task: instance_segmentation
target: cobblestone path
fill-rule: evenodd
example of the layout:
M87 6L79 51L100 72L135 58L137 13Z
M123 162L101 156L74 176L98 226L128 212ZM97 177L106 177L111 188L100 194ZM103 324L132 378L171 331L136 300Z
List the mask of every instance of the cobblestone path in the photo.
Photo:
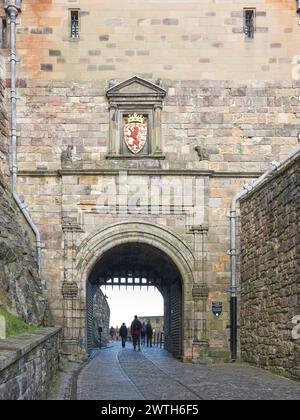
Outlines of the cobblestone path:
M204 365L184 364L174 358L165 351L156 348L145 349L141 352L134 352L130 347L124 350L117 345L112 348L98 351L95 357L82 370L78 378L77 399L96 400L196 400L206 399L275 400L279 399L288 400L300 400L300 384L274 375L259 369L237 364L202 366Z

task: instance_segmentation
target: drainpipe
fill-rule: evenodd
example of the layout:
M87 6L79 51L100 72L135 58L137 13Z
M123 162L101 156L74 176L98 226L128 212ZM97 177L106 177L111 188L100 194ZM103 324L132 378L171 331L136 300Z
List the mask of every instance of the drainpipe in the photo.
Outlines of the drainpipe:
M38 229L32 220L26 208L26 204L22 202L17 193L17 175L18 171L17 162L17 106L16 83L16 65L17 61L16 52L16 19L21 9L21 0L5 0L4 5L7 13L10 19L10 32L11 50L10 54L11 72L11 138L12 160L12 194L17 204L33 232L36 239L36 263L39 275L41 274L41 241L40 234Z
M231 359L234 363L237 359L237 295L238 289L236 276L237 272L236 268L237 264L237 258L238 252L236 246L236 229L237 209L237 205L241 198L250 192L267 178L283 164L296 155L300 153L300 147L298 147L285 158L282 162L278 161L272 161L272 168L266 172L260 177L252 183L244 185L244 191L240 192L233 198L230 213L230 248L229 252L231 259L231 276L230 299L230 332L231 354Z

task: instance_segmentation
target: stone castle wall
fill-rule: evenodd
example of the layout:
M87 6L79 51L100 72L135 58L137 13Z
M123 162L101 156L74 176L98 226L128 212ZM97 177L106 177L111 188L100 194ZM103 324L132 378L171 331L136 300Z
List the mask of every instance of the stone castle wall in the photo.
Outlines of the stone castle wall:
M102 291L101 291L99 287L94 296L93 313L93 330L94 344L97 348L100 344L99 327L103 328L102 329L101 338L101 346L105 346L108 344L109 340L110 315L110 308L104 295Z
M0 400L37 400L45 398L51 382L59 367L62 336L60 328L46 328L30 334L26 334L5 340L1 340L0 345Z
M27 323L40 325L46 323L47 313L47 304L41 280L38 274L35 261L35 242L32 233L9 191L0 183L0 305L10 312L23 319Z
M243 200L241 206L241 239L242 243L241 256L241 350L243 360L248 362L294 378L300 379L300 340L292 340L293 318L300 314L300 290L298 278L299 274L299 238L300 230L299 219L300 187L300 155L283 168L257 190L252 193Z
M142 182L147 185L156 180L174 182L183 179L194 182L201 180L204 184L204 217L202 222L209 227L207 238L207 278L209 289L208 313L210 342L215 354L224 357L228 349L228 289L230 281L229 234L228 211L232 197L247 183L269 167L271 161L284 156L298 144L297 135L300 129L298 117L299 103L296 97L299 89L298 82L221 82L171 81L162 81L167 90L162 116L163 160L152 159L135 161L107 159L109 131L109 116L107 100L104 95L105 84L92 83L51 82L51 87L46 87L48 82L30 82L36 87L20 88L19 120L20 128L19 164L20 168L19 187L29 205L30 211L40 228L43 242L43 273L48 285L48 296L56 322L62 325L63 315L61 290L64 277L65 262L63 226L63 219L67 217L79 224L85 233L77 233L76 248L80 247L83 240L104 227L122 221L144 221L166 227L180 236L195 251L195 238L189 232L189 223L184 214L172 213L157 216L145 211L134 216L100 211L102 186L108 183L118 184L120 170L127 171L131 185L141 189ZM211 301L223 301L223 316L216 321L211 312ZM67 167L62 168L61 155L68 145L74 146L72 158ZM193 148L199 144L209 153L209 160L201 160ZM191 297L187 295L186 300L193 307Z
M247 182L268 168L271 161L283 157L298 144L300 83L297 78L299 47L299 27L295 1L256 0L256 31L254 39L246 40L242 30L242 18L245 1L216 2L212 0L126 1L121 4L97 0L53 1L24 0L22 12L18 18L17 50L21 60L18 64L18 141L19 191L24 196L31 215L41 230L43 246L43 275L47 284L47 294L56 324L65 324L62 286L66 279L72 286L71 300L78 291L82 300L73 305L78 333L73 341L80 342L78 334L84 341L86 321L85 279L74 285L80 266L72 264L83 242L105 228L118 223L137 222L165 228L178 239L169 244L174 249L182 242L191 250L196 283L204 283L204 297L208 285L208 301L205 305L211 354L224 359L228 358L228 293L230 274L228 211L232 197ZM160 85L167 92L162 111L162 159L112 159L108 157L110 112L105 94L110 81L121 82L136 74ZM202 234L193 232L185 214L174 210L158 215L143 211L136 214L99 211L101 187L108 182L118 184L120 170L127 172L133 187L147 186L153 181L187 181L203 183L203 216L200 224L209 228L205 239L205 256L201 252ZM186 339L185 351L190 358L195 324L193 286L191 278L185 288L183 316ZM70 39L69 8L80 8L80 39ZM211 301L223 301L223 315L215 320L211 310ZM61 160L69 146L73 146L67 165ZM176 191L170 194L170 202L176 197ZM203 153L198 155L196 145Z
M162 86L167 92L162 113L162 131L164 160L135 162L106 160L108 151L109 121L108 102L105 94L108 87L107 80L86 82L54 81L50 82L30 80L27 88L19 88L18 116L19 140L18 155L20 171L45 170L56 170L61 168L60 154L70 145L74 146L73 158L76 163L72 168L83 169L135 169L208 170L223 172L263 172L273 159L286 155L298 142L297 136L300 129L300 104L298 98L300 94L300 82L294 81L262 82L247 80L241 82L225 81L203 81L162 79ZM198 145L206 148L209 155L209 161L201 161L194 149ZM30 184L23 189L30 191Z
M13 198L11 192L10 184L11 180L10 175L10 160L9 153L10 151L9 124L7 112L5 73L4 59L1 49L0 54L0 305L25 321L34 324L41 324L45 321L46 311L46 301L43 295L42 284L36 269L35 258L35 238L32 231Z
M0 182L4 183L6 184L9 178L9 146L8 123L8 119L6 101L6 96L5 85L6 85L4 57L0 49Z
M123 0L122 5L118 2L91 0L60 1L22 0L23 8L19 30L19 51L23 76L41 80L101 80L118 78L124 80L136 74L148 79L157 78L187 80L273 80L292 79L292 72L297 72L297 57L300 51L298 42L299 34L298 19L295 0L257 0L253 3L240 0L233 0L218 2L211 0L166 0L162 2L155 0ZM246 39L243 30L243 8L256 7L256 30L254 39ZM70 39L70 12L71 8L80 9L80 39Z

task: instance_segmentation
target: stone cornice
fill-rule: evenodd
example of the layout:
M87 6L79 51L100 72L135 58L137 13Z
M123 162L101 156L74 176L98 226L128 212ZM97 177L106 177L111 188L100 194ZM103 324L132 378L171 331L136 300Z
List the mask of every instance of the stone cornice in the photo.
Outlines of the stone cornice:
M244 172L236 171L220 172L209 170L186 170L164 169L157 169L152 169L82 169L74 169L52 170L19 170L18 175L20 177L52 177L75 176L110 176L117 175L121 172L125 172L129 175L150 175L157 176L161 175L170 176L200 176L224 178L256 178L262 175L262 172Z

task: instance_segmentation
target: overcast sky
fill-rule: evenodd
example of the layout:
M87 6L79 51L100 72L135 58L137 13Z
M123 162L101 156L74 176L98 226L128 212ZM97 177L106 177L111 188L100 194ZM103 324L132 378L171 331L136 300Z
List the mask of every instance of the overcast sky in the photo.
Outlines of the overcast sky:
M132 287L128 287L127 292L124 286L120 289L117 287L112 288L108 287L105 289L103 286L101 289L108 298L107 301L111 310L111 316L110 325L119 326L124 322L129 327L135 315L142 316L160 316L164 315L163 300L162 296L158 290L150 286L148 292L146 287L143 287L141 291L139 287L137 287L132 291Z

